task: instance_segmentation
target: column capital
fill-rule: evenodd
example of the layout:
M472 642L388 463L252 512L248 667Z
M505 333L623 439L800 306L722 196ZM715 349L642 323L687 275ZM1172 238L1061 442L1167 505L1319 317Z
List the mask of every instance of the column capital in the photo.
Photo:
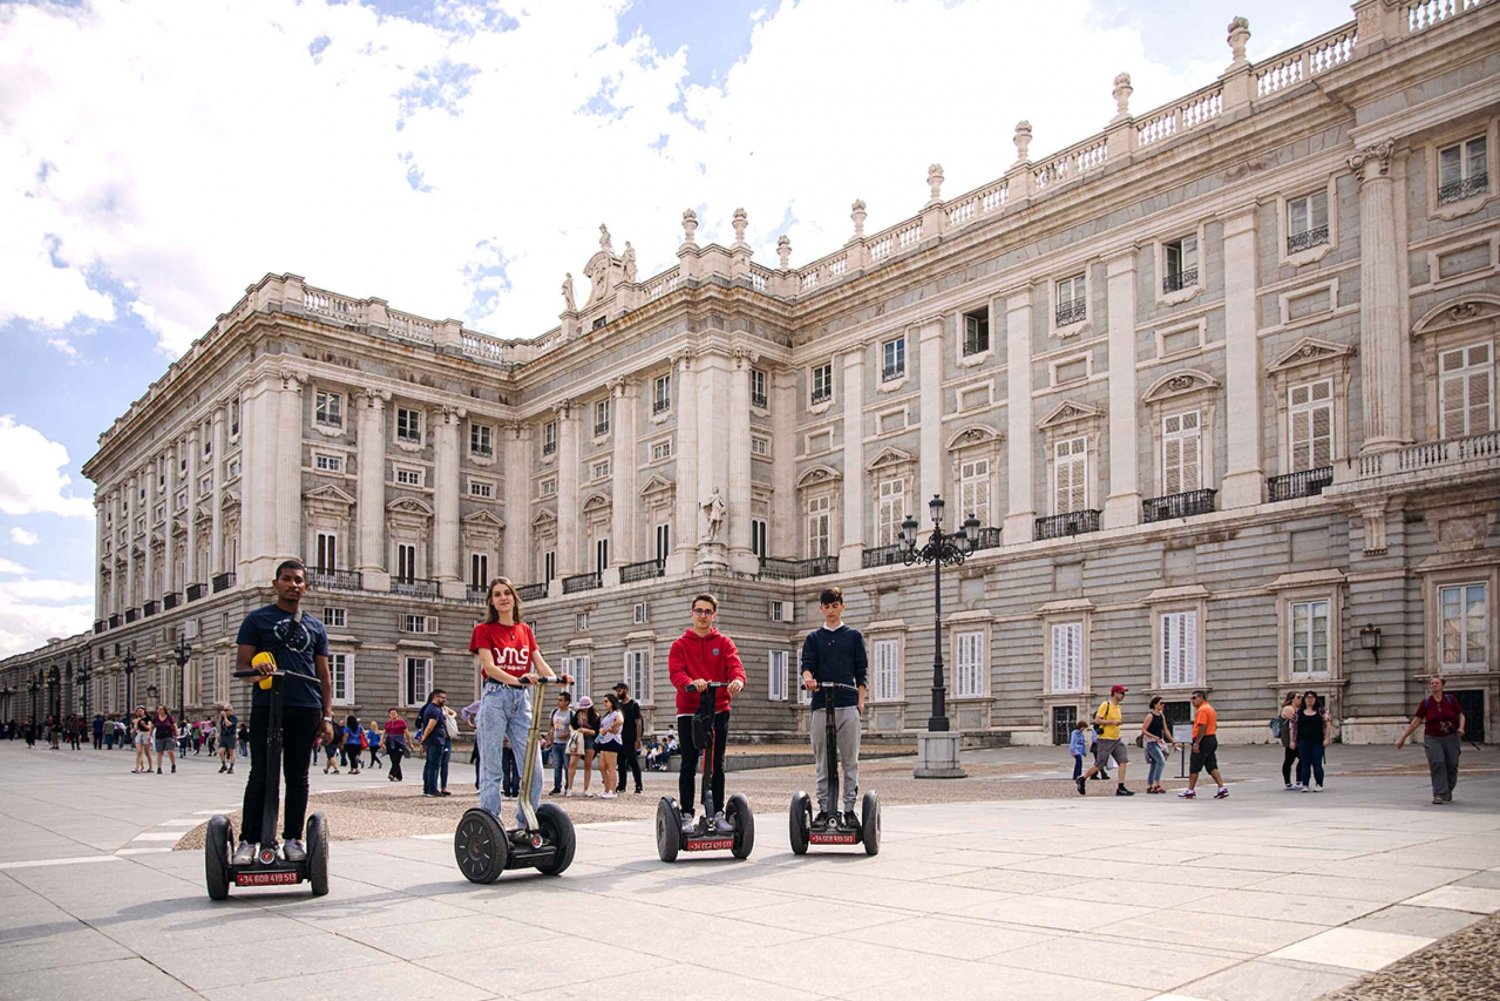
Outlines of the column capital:
M282 382L282 388L300 390L301 386L309 381L309 375L305 372L288 367L284 367L277 373Z
M1395 138L1389 138L1363 147L1347 158L1350 169L1358 175L1361 183L1387 177L1395 150Z
M367 407L378 410L382 409L392 398L391 391L366 387L362 392Z
M742 369L759 361L759 353L750 348L743 346L737 346L732 349L732 356L734 360L736 368Z
M442 405L439 411L442 425L446 427L457 427L460 422L468 416L466 408L450 405Z

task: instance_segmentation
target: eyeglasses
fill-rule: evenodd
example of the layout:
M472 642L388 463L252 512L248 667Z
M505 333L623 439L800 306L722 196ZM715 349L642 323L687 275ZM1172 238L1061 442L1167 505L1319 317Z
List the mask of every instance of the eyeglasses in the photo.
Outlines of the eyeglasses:
M692 614L696 616L711 616L716 613L714 609L692 608Z

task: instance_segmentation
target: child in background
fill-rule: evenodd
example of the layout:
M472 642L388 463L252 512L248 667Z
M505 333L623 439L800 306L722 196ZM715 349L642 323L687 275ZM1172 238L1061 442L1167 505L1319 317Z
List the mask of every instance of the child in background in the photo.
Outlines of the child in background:
M1070 738L1070 751L1074 760L1073 779L1075 783L1082 773L1084 757L1087 750L1087 740L1085 735L1088 725L1085 721L1078 721Z

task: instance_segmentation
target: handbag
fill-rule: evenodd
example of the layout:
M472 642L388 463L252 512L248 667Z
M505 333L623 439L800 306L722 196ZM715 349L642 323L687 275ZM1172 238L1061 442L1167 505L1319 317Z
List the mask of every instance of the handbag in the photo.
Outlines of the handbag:
M566 753L570 754L581 754L583 751L583 736L581 732L576 731L571 733L567 741L566 748Z

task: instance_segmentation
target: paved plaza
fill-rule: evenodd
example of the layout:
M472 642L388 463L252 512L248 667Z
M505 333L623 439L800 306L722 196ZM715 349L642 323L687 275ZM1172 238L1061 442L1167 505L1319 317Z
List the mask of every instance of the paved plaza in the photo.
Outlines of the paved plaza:
M999 765L1041 797L888 805L881 855L791 855L784 809L759 811L757 849L746 863L708 856L666 865L656 859L649 821L630 819L582 825L576 863L561 879L515 873L486 888L466 883L453 864L450 836L440 832L335 843L330 896L244 891L217 905L205 896L201 853L168 849L211 812L237 806L242 787L202 759L186 761L177 776L133 776L124 753L28 751L18 741L0 749L0 998L347 998L353 991L403 999L668 999L703 990L746 999L895 999L926 995L1027 998L1203 999L1311 998L1340 988L1500 910L1500 788L1491 749L1468 751L1455 805L1434 808L1415 757L1383 748L1343 748L1326 794L1285 793L1267 749L1226 749L1232 797L1187 803L1171 797L1057 796L1050 780L1027 769L1060 759L1056 749L1020 748L972 753L975 765ZM326 777L314 770L314 807L330 790L387 786L382 775ZM671 776L651 775L647 796L667 788ZM776 776L746 772L740 781L766 783ZM808 783L784 771L786 791ZM943 783L944 800L964 783ZM455 789L472 778L458 767Z

